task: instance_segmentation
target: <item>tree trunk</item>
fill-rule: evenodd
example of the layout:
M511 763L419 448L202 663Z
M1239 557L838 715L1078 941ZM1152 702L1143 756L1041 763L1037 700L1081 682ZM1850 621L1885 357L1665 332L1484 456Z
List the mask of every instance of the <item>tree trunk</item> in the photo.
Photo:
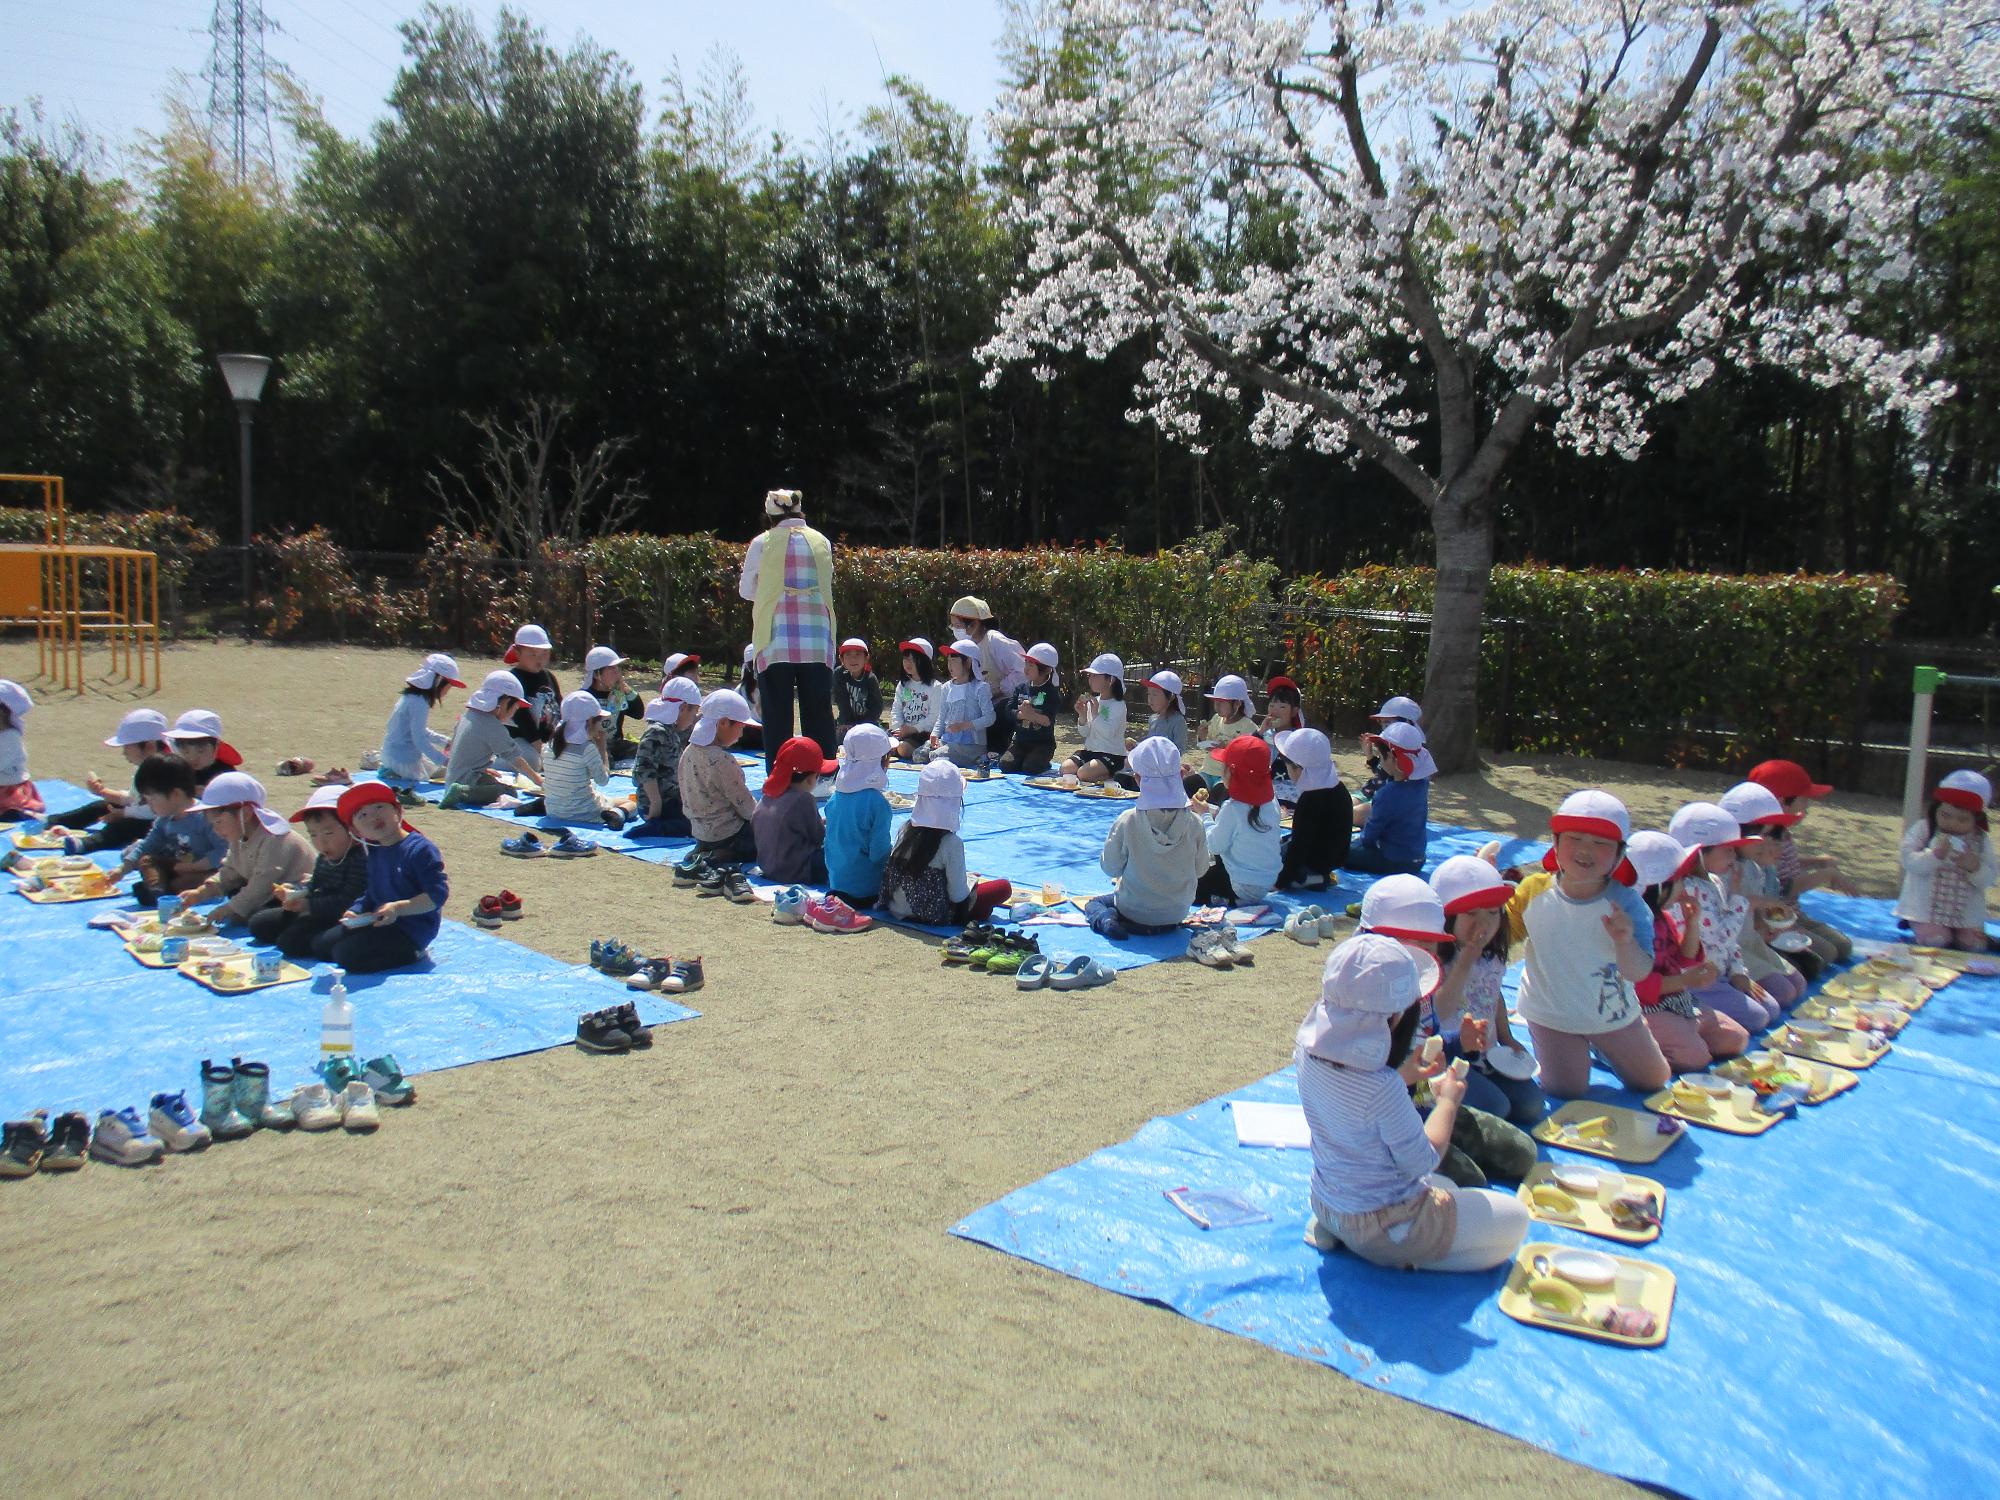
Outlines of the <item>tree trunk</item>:
M1424 726L1430 750L1443 773L1477 770L1478 687L1482 616L1493 563L1494 529L1487 497L1450 495L1436 503L1433 513L1436 571L1436 588L1423 697Z

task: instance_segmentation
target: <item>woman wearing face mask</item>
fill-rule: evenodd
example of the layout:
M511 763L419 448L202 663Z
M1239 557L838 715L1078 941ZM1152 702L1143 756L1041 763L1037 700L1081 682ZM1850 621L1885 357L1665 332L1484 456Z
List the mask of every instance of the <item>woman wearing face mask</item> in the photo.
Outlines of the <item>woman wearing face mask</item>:
M986 731L988 752L996 755L1009 747L1019 726L1014 711L1015 692L1027 682L1025 648L999 630L992 612L984 600L974 596L962 596L951 605L949 622L954 638L979 647L978 675L988 684L995 707L995 721Z

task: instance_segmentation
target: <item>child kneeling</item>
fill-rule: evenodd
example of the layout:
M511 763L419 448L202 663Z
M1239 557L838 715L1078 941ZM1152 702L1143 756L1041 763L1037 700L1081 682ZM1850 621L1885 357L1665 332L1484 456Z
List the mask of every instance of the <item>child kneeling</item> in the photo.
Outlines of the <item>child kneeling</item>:
M1481 1272L1511 1260L1530 1227L1527 1209L1516 1197L1482 1189L1459 1189L1432 1175L1449 1142L1465 1084L1451 1068L1428 1073L1435 1104L1427 1120L1419 1114L1400 1069L1409 1062L1423 999L1439 982L1436 962L1387 936L1360 934L1338 945L1325 966L1319 1000L1298 1029L1295 1058L1300 1096L1309 1127L1313 1160L1309 1241L1325 1251L1342 1247L1383 1267Z

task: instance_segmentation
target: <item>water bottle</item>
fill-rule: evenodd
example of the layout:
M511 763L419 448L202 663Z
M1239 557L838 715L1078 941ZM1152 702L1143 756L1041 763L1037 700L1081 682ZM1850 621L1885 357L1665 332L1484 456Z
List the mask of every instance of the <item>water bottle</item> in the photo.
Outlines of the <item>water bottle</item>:
M321 1048L323 1059L354 1056L354 1011L344 984L344 971L336 968L328 1000L322 1011L322 1033Z

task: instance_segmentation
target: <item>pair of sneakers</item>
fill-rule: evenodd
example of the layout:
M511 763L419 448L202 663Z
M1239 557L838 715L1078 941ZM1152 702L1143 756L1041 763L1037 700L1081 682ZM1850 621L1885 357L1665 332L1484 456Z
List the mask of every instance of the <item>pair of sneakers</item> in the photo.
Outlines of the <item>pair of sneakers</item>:
M621 1054L636 1049L643 1050L652 1047L651 1029L641 1022L635 1005L631 1001L579 1016L576 1034L576 1044L580 1050L605 1054Z
M350 1055L340 1054L326 1059L319 1064L316 1071L332 1094L342 1094L353 1083L360 1082L368 1089L376 1103L389 1107L403 1107L414 1103L416 1095L415 1083L407 1077L392 1054L386 1054L364 1062Z
M706 864L694 880L698 893L703 896L721 896L736 904L749 904L757 899L746 876L737 867Z
M573 830L564 830L560 837L546 845L534 832L525 832L517 837L503 840L500 847L502 854L518 858L532 858L551 857L561 859L569 859L593 857L598 853L598 846L579 838Z
M1335 938L1337 931L1337 918L1316 905L1307 905L1293 912L1287 919L1282 929L1285 935L1306 946L1316 946L1321 940Z
M621 978L632 975L647 961L644 956L614 938L591 941L589 953L590 966L608 975Z
M21 1178L42 1172L65 1172L82 1168L90 1154L91 1130L88 1118L80 1110L60 1113L51 1126L47 1111L36 1111L29 1116L6 1122L0 1141L0 1178Z
M969 928L959 939L947 944L944 950L943 963L949 966L962 966L995 974L1016 975L1025 961L1040 954L1039 940L1022 933L1011 933L987 926L984 937L975 935L975 929Z
M1187 951L1189 956L1202 965L1212 968L1249 967L1254 965L1254 955L1241 943L1233 925L1198 928L1190 937Z
M352 1133L371 1133L379 1127L380 1119L377 1096L369 1084L359 1078L352 1078L336 1091L322 1081L307 1083L295 1091L290 1103L298 1128L310 1132L320 1132L342 1127Z
M239 1057L224 1065L205 1059L201 1062L202 1102L199 1121L213 1139L241 1139L259 1128L287 1129L295 1122L289 1104L269 1099L269 1066L259 1061L245 1061Z
M521 898L510 890L504 889L498 893L482 895L474 906L473 917L475 924L487 929L497 929L503 922L519 920L524 912Z
M779 891L774 901L773 922L779 925L803 925L820 932L837 934L854 933L870 930L874 924L873 919L862 915L840 897L829 894L822 896L812 894L797 885Z
M688 959L661 957L642 959L626 978L627 987L636 990L681 994L701 989L704 982L702 958L698 955Z

